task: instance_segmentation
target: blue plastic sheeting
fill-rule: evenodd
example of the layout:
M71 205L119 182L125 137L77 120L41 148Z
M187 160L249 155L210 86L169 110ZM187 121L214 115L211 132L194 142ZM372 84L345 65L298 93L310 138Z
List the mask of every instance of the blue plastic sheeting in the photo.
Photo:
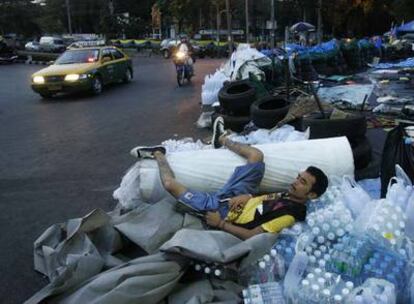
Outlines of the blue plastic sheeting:
M373 66L373 68L378 69L383 69L402 68L409 68L414 67L414 57L412 57L397 63L381 63Z
M369 194L372 199L379 199L381 194L381 182L380 178L375 178L377 179L366 179L358 181L358 184Z
M344 85L332 87L323 87L318 90L318 94L321 100L332 103L343 101L347 102L355 106L362 104L364 99L366 95L371 96L374 89L374 84L354 84L352 85Z
M397 28L397 32L414 32L414 20L401 26Z

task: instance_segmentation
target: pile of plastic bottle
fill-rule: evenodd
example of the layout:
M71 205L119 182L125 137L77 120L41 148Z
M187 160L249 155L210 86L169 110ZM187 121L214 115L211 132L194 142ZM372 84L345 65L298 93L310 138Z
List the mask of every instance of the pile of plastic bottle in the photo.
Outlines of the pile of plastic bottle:
M383 304L400 303L414 303L414 275L413 271L414 247L406 235L414 235L413 227L414 215L414 192L411 183L397 170L396 184L390 185L386 199L378 200L366 199L370 196L347 177L346 186L337 183L329 188L327 192L316 202L311 203L320 206L311 208L312 212L307 215L306 224L298 224L282 231L269 253L239 274L239 282L245 286L254 285L256 293L247 288L243 294L245 303L283 303L280 296L280 287L286 303L308 304L357 303L379 303ZM271 301L265 297L257 295L261 289L267 290L268 286L276 286L275 300ZM286 267L282 271L281 263ZM270 284L276 282L280 285Z

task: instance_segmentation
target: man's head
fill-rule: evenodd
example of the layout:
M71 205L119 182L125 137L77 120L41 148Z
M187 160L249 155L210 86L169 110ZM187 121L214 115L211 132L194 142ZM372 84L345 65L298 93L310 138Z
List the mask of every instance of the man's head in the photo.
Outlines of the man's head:
M328 179L324 172L318 168L311 166L304 171L298 174L297 178L291 185L289 189L289 195L299 200L304 201L311 199L315 199L320 196L326 191L328 184Z

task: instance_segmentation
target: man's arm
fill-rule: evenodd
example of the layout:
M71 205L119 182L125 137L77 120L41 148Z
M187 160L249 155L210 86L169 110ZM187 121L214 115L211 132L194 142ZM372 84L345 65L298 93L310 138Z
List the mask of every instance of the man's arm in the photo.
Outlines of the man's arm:
M245 240L255 235L265 232L260 226L253 229L248 229L236 226L221 219L220 214L217 212L207 212L206 216L205 217L208 225L214 227L215 227L232 234L244 240Z
M253 229L248 229L236 226L228 222L223 221L223 223L219 228L224 231L228 232L244 240L248 239L253 236L265 232L261 227L262 226L259 226Z

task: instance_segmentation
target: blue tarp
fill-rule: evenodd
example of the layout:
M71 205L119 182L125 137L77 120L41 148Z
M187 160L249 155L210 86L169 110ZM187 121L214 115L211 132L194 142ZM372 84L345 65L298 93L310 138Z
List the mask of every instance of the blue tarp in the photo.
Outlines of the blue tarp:
M401 26L397 28L397 32L399 33L404 32L414 32L414 20Z
M382 63L372 66L376 69L382 69L401 68L409 68L414 67L414 56L413 58L409 58L400 62L396 63Z

